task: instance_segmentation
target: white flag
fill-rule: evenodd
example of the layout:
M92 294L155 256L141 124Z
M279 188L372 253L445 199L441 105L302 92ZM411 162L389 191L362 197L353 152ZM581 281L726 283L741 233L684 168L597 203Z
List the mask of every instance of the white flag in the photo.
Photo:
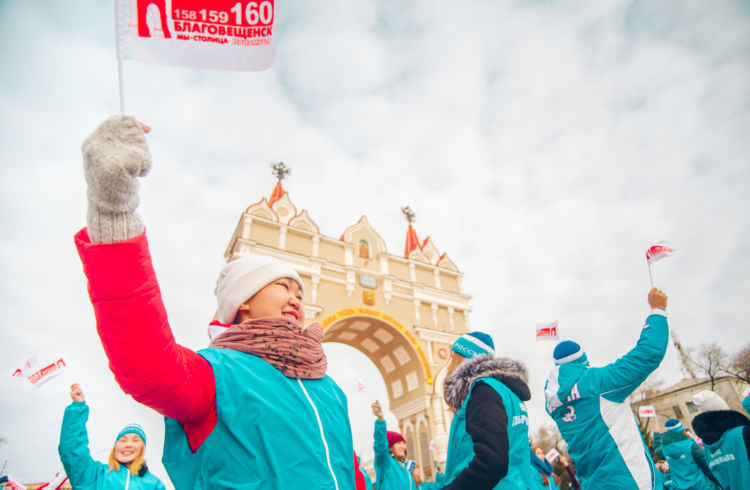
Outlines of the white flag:
M115 0L117 53L120 59L133 59L147 62L191 67L248 71L264 70L272 66L274 58L275 0Z
M658 260L671 256L675 251L670 245L663 241L649 247L646 253L647 262L650 264Z
M649 418L656 417L656 413L655 408L653 405L648 405L644 406L640 406L639 409L639 417L642 418Z
M536 340L555 340L559 338L558 329L558 324L557 319L556 321L545 323L540 323L536 325Z
M35 387L39 387L62 372L67 366L67 362L61 354L51 362L39 363L36 357L32 357L25 362L22 367L17 368L11 375L13 377L26 379Z
M554 462L555 459L560 456L560 453L554 448L552 448L545 456L545 457L550 463Z

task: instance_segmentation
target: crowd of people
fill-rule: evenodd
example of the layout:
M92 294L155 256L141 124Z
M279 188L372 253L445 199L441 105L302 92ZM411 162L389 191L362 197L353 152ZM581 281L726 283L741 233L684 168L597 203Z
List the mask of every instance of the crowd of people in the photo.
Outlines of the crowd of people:
M138 213L138 179L149 171L151 159L145 135L147 128L132 117L121 115L106 119L85 141L82 148L88 191L87 225L75 237L96 318L98 332L117 383L137 401L165 416L164 465L175 488L294 489L460 490L558 488L557 477L542 448L530 446L528 413L525 404L531 396L526 367L519 360L496 356L492 336L477 330L459 337L451 347L443 398L453 412L444 469L431 482L422 481L421 470L409 457L403 435L387 430L380 402L372 404L375 481L361 468L353 444L345 394L326 373L327 361L322 346L323 328L314 323L304 328L304 284L292 266L274 258L251 255L229 262L220 272L216 288L218 317L211 327L211 345L197 352L177 344L168 321L151 259L144 226ZM559 456L573 489L750 489L750 420L738 411L709 410L696 417L692 425L699 439L689 435L678 421L668 421L655 449L662 461L654 462L626 399L661 363L668 345L667 296L656 288L647 295L651 309L634 349L604 367L591 367L584 349L574 341L559 342L553 352L554 365L544 388L546 408L567 445L569 459ZM86 427L88 410L81 387L71 386L72 404L65 410L58 451L73 488L164 488L164 484L149 472L143 456L147 436L138 425L128 425L117 436L107 464L95 462L89 454Z

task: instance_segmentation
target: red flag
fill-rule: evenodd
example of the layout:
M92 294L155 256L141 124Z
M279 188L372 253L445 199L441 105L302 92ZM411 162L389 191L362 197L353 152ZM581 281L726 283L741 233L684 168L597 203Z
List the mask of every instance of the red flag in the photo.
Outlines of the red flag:
M554 448L552 448L545 456L548 462L553 463L556 458L560 456L560 453Z
M166 0L116 0L116 34L118 59L133 59L155 63L202 68L255 71L270 68L274 59L274 35L276 8L276 0Z
M59 374L67 367L67 363L64 357L61 355L48 363L40 364L34 356L25 362L22 368L18 368L10 375L20 379L25 378L35 387L40 386Z
M648 406L643 406L639 407L639 417L642 418L649 418L656 417L656 413L655 408L653 405L646 405Z
M552 322L544 323L540 323L536 325L536 340L554 340L559 338L558 331L558 325L556 320Z
M649 264L661 259L671 256L676 250L670 246L665 242L659 242L652 246L647 250L646 255L647 261Z

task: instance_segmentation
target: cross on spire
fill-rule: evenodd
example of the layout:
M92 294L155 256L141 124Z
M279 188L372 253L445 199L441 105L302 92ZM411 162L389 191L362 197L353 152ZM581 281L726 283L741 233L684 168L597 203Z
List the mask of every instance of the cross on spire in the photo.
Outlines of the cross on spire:
M285 178L291 173L291 169L285 165L283 161L281 162L271 163L272 172L279 182L280 182Z
M415 221L415 214L413 210L408 206L403 206L405 207L401 207L401 211L405 216L407 220L410 225Z

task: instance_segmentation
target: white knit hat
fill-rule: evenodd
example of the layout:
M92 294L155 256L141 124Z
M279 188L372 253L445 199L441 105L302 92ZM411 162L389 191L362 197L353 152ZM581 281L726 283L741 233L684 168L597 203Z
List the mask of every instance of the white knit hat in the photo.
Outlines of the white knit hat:
M729 410L730 408L724 399L715 392L708 390L703 390L691 396L694 403L699 409L702 412L718 410Z
M216 293L218 304L218 322L229 324L234 322L239 307L264 287L276 279L287 278L295 280L304 294L304 288L303 283L294 268L289 264L269 256L249 255L230 262L223 267L217 280Z

